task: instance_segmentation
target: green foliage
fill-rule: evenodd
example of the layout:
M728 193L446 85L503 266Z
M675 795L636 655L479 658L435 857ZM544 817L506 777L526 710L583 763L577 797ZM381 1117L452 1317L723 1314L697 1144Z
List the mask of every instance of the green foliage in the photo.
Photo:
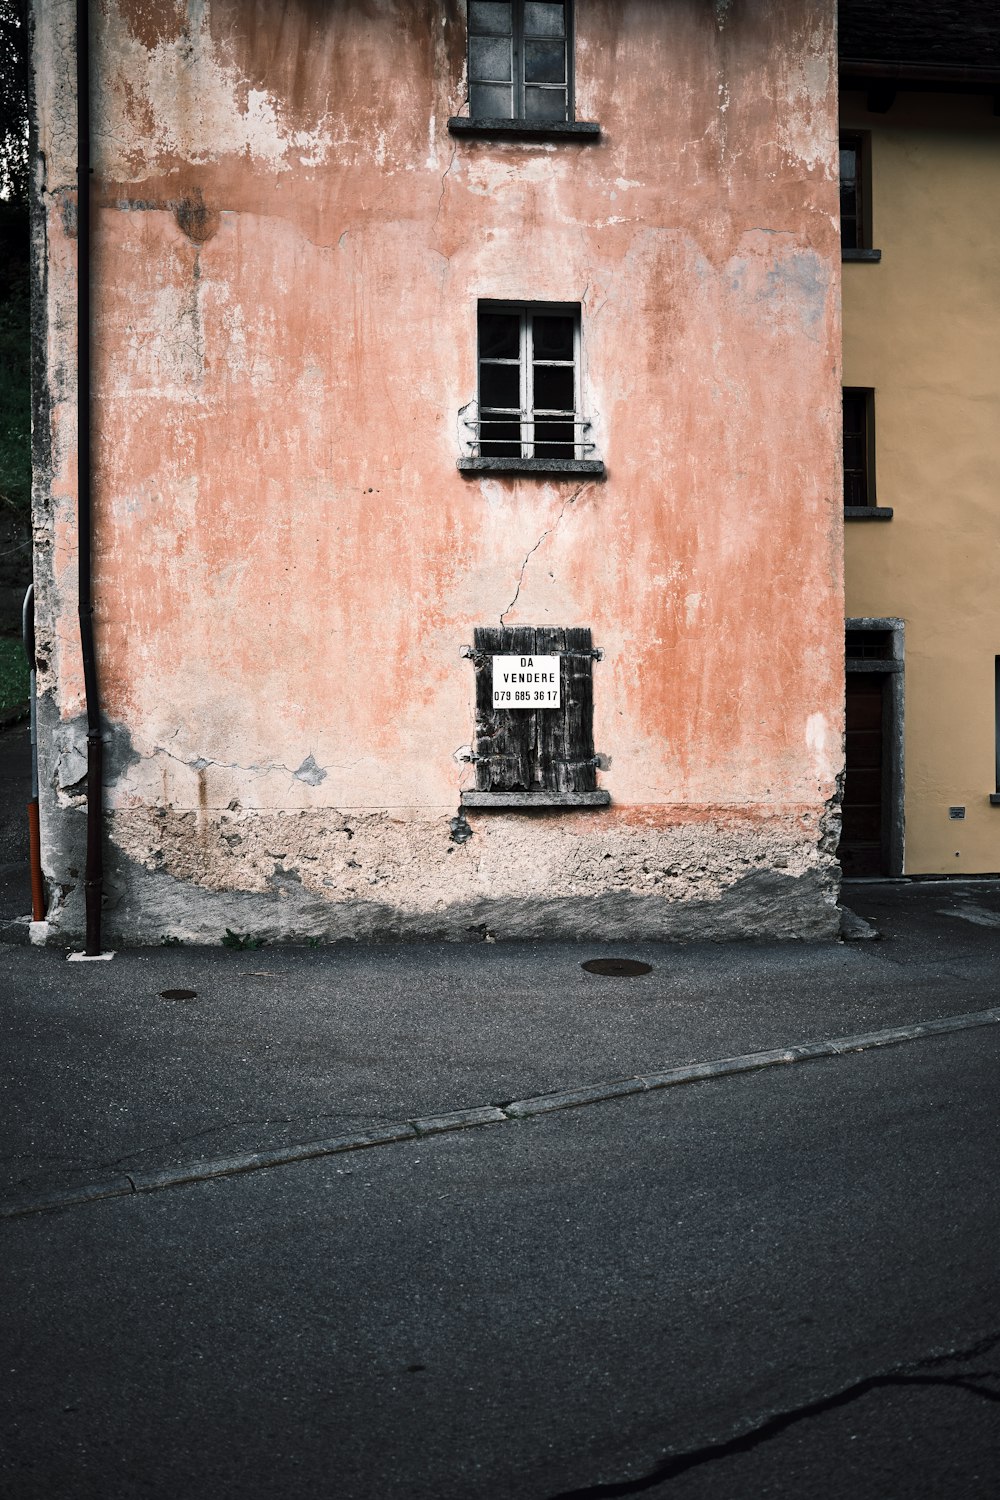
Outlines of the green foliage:
M181 946L181 940L176 936L169 934L164 934L160 940L160 946L170 947Z
M30 303L26 272L20 284L12 278L5 297L0 302L0 503L20 511L29 511L31 498L30 319Z
M29 47L28 39L27 0L0 0L0 198L23 204L27 204L29 173L28 112Z
M29 697L29 673L26 656L20 639L0 637L0 714L27 704Z
M222 939L222 944L228 948L239 950L252 950L264 947L266 940L252 934L240 934L227 928Z
M0 504L26 512L30 507L31 473L30 423L30 359L31 343L28 256L29 235L27 210L29 177L28 101L29 61L27 0L0 0Z

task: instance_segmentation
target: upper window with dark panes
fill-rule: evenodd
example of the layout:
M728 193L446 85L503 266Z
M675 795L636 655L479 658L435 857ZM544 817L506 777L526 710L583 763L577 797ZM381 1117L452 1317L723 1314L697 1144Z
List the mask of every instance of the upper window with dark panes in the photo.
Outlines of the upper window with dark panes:
M853 132L840 135L840 194L841 246L845 259L879 259L879 252L873 251L871 201L870 136L866 133Z
M842 136L840 142L840 189L841 243L844 248L858 248L864 241L858 236L863 233L863 218L860 211L859 194L859 160L860 154L856 136Z
M520 120L537 123L569 122L572 118L572 94L571 3L543 3L539 0L468 0L468 20L470 112L473 121Z
M478 318L479 364L479 454L482 458L571 459L588 458L594 445L586 439L589 425L580 416L579 383L579 311L574 307L558 304L541 304L533 307L480 303Z

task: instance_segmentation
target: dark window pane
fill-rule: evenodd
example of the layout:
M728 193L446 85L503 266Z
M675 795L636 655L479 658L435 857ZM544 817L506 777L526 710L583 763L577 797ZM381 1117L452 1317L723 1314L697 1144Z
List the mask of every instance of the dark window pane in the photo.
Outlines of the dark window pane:
M511 60L511 43L508 39L472 36L470 40L470 76L473 81L510 81L512 77Z
M573 360L574 355L574 318L567 316L536 315L532 322L533 354L535 359Z
M861 471L864 467L865 455L865 447L864 436L861 434L844 432L844 459L845 469Z
M845 390L843 394L843 423L845 432L861 432L865 429L866 403L866 396L859 391Z
M863 473L845 470L844 479L844 506L863 506L868 504L867 484Z
M562 41L526 41L524 47L524 65L526 82L565 83L565 49Z
M539 122L562 121L567 119L566 91L562 89L537 87L528 85L525 90L525 116L527 120Z
M535 3L535 0L526 0L524 7L524 32L527 37L560 37L565 35L565 12L563 3Z
M857 153L855 149L842 147L840 151L840 180L842 192L852 193L856 190L857 176Z
M861 629L862 630L846 630L845 635L845 654L852 658L877 659L892 659L893 655L891 635L890 631Z
M518 422L492 420L485 418L480 421L480 453L482 457L521 457L520 427Z
M541 458L572 458L576 455L573 423L544 420L534 423L534 456Z
M484 85L473 83L470 90L470 110L472 119L513 119L512 91L510 87L497 84Z
M860 179L861 157L857 146L846 140L842 140L840 148L840 185L841 241L843 248L856 249L862 246L864 232L860 223L861 185Z
M511 35L511 3L494 3L494 0L470 0L468 24L470 33Z
M869 493L868 408L868 398L866 392L846 389L843 393L843 451L844 473L844 504L850 506L866 505L872 501Z
M518 359L520 352L520 317L516 314L485 312L480 312L478 321L479 355L481 359L496 358L509 358Z
M845 195L841 192L841 240L842 248L853 249L861 248L859 240L859 227L854 194L845 199Z
M574 372L572 366L554 366L534 365L534 409L539 410L551 409L572 411L574 407Z
M480 364L480 407L501 407L520 410L520 366L516 364L506 365L484 363Z

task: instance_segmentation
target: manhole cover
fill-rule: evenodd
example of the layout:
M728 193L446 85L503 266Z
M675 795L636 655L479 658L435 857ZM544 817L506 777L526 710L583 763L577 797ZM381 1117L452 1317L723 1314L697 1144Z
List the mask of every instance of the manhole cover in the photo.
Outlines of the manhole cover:
M621 958L599 958L582 962L582 968L588 972L602 975L619 977L645 975L652 971L652 965L643 961Z
M166 1000L189 1001L197 998L197 993L194 989L178 988L171 988L160 992L162 998Z

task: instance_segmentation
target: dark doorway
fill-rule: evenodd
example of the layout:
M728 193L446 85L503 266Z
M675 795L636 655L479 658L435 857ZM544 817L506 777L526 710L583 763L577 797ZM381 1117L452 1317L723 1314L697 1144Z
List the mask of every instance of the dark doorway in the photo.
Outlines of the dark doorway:
M0 942L27 941L27 927L17 923L32 910L29 861L27 804L31 796L31 754L29 725L22 722L9 727L0 727Z
M885 874L883 774L884 739L883 732L883 678L879 675L851 675L847 676L846 705L846 774L842 812L842 830L839 855L844 877Z
M842 829L838 855L845 878L901 874L902 868L902 641L901 621L849 621L846 639L846 771L842 810Z

